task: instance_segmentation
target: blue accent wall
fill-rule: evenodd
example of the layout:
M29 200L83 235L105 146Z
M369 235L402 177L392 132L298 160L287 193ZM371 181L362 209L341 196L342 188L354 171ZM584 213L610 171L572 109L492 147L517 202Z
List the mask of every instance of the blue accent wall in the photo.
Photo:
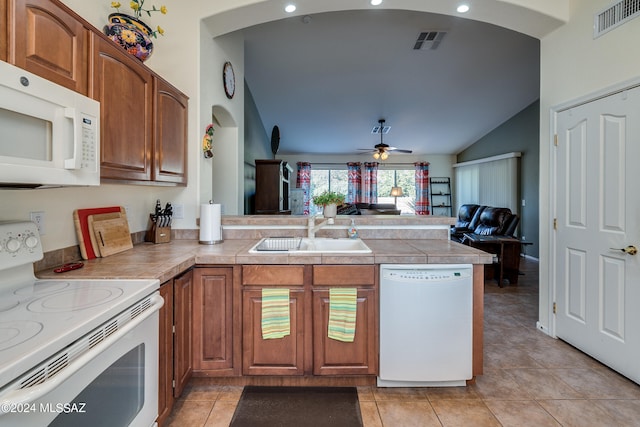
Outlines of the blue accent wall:
M526 254L538 258L539 254L539 179L540 107L539 100L530 105L457 155L457 162L464 162L512 152L522 152L520 163L520 198L525 201L525 206L521 207L521 220L518 234L525 237L526 241L534 243L525 248Z

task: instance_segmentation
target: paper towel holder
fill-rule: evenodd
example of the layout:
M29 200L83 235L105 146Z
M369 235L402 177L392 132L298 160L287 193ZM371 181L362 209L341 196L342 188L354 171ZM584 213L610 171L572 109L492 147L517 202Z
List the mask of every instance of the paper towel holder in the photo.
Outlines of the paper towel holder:
M223 235L223 228L221 224L220 227L220 232L219 237L220 235L220 240L202 240L202 234L201 236L201 240L199 240L199 244L211 245L220 244L224 242ZM213 204L213 200L209 200L208 204ZM202 217L200 220L202 224Z
M199 240L199 244L211 245L220 244L224 242L224 239L221 238L220 240L210 240L206 241L202 240ZM224 227L220 226L220 236L222 236L223 228Z

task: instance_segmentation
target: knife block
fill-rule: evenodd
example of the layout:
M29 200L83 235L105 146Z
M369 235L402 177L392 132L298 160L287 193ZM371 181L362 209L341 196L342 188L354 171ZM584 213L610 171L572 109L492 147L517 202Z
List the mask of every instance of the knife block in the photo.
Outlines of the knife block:
M152 223L152 227L147 232L145 237L145 241L152 242L156 244L159 243L167 243L171 241L171 226L163 227L158 227L156 223Z

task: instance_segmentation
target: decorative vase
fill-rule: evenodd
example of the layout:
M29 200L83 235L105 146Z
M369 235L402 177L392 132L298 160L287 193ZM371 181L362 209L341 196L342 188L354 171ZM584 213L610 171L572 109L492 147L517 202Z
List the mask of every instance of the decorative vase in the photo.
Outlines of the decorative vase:
M151 39L153 31L150 27L140 20L130 15L119 13L111 13L108 18L109 23L103 27L103 31L110 39L121 46L129 53L138 59L143 62L151 56L153 49L153 43Z
M334 203L330 204L328 204L323 206L323 216L326 218L335 218L337 214L337 205Z

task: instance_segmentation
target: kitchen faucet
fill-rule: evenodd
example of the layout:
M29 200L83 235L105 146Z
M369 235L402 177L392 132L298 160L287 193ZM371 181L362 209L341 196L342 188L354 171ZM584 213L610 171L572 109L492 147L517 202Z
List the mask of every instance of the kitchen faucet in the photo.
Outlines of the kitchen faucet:
M310 216L309 215L307 228L308 232L307 237L310 238L315 238L315 233L326 225L333 225L334 223L334 218L330 218L326 219L319 224L315 226L315 216Z

